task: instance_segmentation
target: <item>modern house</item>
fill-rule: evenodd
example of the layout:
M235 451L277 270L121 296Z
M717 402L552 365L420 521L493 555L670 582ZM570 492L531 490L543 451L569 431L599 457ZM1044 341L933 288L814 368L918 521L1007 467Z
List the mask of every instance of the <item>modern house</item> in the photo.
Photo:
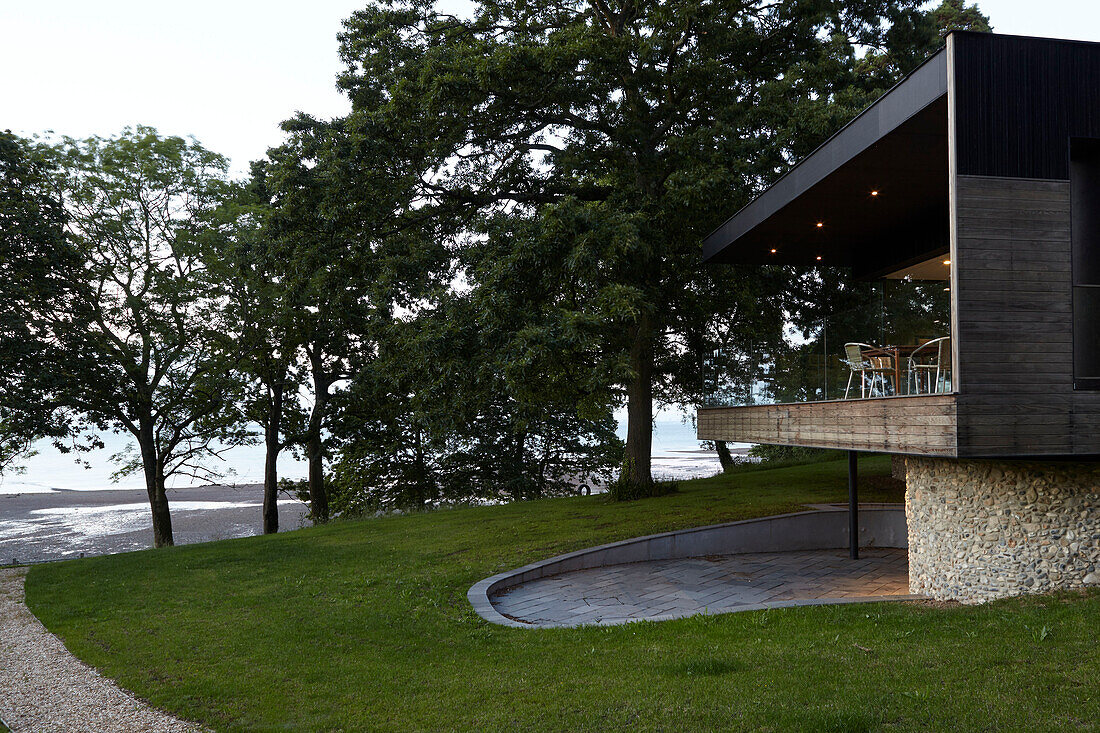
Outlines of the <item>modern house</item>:
M871 336L832 348L833 370L848 369L849 393L817 391L818 401L703 407L698 410L699 439L887 452L907 456L907 511L911 592L970 601L1100 582L1100 44L961 32L948 35L947 45L703 241L706 262L767 265L830 265L850 268L852 280L924 283L924 291L949 295L949 310L936 331L912 335L911 343L876 343Z

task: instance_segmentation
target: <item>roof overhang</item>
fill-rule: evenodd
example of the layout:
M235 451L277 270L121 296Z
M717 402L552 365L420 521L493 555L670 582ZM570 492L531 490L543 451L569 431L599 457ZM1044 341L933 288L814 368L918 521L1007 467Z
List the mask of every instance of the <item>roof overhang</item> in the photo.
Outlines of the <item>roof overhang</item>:
M930 258L948 250L948 173L947 54L940 50L706 238L703 243L703 260L713 263L813 265L817 264L853 267L857 276L872 277Z

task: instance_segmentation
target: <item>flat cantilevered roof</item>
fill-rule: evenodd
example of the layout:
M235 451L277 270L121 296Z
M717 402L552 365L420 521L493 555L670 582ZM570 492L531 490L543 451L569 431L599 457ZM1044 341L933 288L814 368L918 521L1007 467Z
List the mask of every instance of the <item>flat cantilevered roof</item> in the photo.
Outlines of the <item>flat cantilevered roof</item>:
M948 249L948 177L947 52L942 48L772 185L703 240L703 257L706 262L756 264L826 264L854 267L858 274L866 275L911 263Z

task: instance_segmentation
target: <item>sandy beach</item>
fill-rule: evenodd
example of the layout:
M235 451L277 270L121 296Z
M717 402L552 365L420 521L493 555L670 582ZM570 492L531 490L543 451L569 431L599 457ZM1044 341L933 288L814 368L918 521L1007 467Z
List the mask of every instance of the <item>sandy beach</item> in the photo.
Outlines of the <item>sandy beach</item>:
M0 494L0 565L72 558L140 550L152 546L151 518L146 494L143 490L122 489L106 491L70 491L58 490L42 493ZM188 544L261 534L262 484L245 484L232 486L217 485L168 490L175 544ZM280 500L280 530L295 530L308 522L306 505L284 496Z
M150 510L144 489L131 485L112 489L101 489L112 466L100 460L91 475L44 450L24 476L9 477L0 487L0 565L65 559L146 549L152 545ZM238 484L172 488L168 491L175 543L179 545L255 535L261 532L262 484L243 482ZM654 478L683 480L713 475L721 469L715 452L699 449L693 434L685 434L684 438L653 452ZM307 507L296 499L280 496L280 530L295 530L306 523ZM257 462L244 454L233 464L239 477ZM742 454L748 447L734 449Z

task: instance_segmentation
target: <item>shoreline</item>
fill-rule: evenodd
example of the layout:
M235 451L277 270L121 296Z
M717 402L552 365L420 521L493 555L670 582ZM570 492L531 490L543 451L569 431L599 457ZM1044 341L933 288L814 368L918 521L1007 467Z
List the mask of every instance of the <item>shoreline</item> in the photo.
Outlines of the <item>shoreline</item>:
M0 565L65 559L146 549L152 546L152 533L148 498L145 489L118 489L104 491L90 490L56 491L0 495ZM168 490L168 498L175 543L181 545L262 534L262 484L236 485L212 485ZM279 498L280 532L308 525L307 508L303 503L284 494Z
M75 496L98 493L137 492L146 493L144 486L118 486L83 488L71 488L51 486L33 490L5 490L4 484L0 482L0 499L11 496L47 496L66 495ZM244 482L240 483L213 483L170 487L166 489L170 499L173 492L185 492L215 490L242 490L249 491L253 490L262 491L263 484L254 482Z
M151 548L152 534L148 496L144 487L123 486L79 489L54 487L6 493L0 484L0 566L119 553ZM243 482L174 487L167 490L175 544L181 545L258 535L262 532L263 483ZM657 480L687 480L715 475L721 470L716 452L699 449L667 449L653 456L653 474ZM280 532L309 525L307 506L296 498L279 493Z
M79 496L98 493L141 492L144 496L145 486L129 485L97 486L89 488L71 488L59 486L44 486L27 491L25 486L17 484L9 489L4 482L0 480L0 498L20 496ZM686 463L693 464L713 463L715 471L719 470L718 457L716 451L700 448L672 448L654 452L652 459L654 473L664 475L668 469L684 469ZM229 490L254 491L262 492L262 482L245 481L238 483L222 482L168 487L169 501L175 492L225 491ZM740 456L747 455L749 448L731 448L731 454ZM675 476L671 478L696 478L703 474L696 471L689 471L689 475Z

